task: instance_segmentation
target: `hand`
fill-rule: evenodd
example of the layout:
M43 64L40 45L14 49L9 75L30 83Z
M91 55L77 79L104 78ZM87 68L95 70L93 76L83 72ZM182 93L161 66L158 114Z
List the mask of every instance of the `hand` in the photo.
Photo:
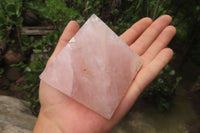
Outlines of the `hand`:
M173 51L169 48L166 47L175 34L176 31L174 27L169 25L171 22L171 16L165 15L160 17L152 23L152 20L148 18L144 18L137 22L124 33L120 37L143 59L143 65L119 106L110 120L106 119L82 105L78 103L62 93L48 85L45 82L41 81L39 95L41 104L41 108L37 122L34 129L34 133L102 133L110 131L122 118L125 115L135 102L138 97L144 89L159 73L165 65L169 62L173 55ZM75 34L79 29L79 25L75 21L71 21L66 27L60 39L54 52L50 58L47 64L48 65Z

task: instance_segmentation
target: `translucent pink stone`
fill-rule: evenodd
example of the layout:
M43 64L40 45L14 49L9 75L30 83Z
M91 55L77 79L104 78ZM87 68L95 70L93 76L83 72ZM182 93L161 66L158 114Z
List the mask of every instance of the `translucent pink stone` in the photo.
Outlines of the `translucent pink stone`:
M136 74L142 64L141 58L132 50L102 21L95 15L92 15L77 33L69 42L44 71L39 77L48 84L82 104L99 114L108 119L110 119L128 89Z

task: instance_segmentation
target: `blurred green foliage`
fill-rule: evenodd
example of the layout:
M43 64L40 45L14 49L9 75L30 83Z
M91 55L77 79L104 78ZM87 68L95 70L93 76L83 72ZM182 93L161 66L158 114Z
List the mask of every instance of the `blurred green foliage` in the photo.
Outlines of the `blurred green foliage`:
M168 64L159 74L151 83L145 90L142 94L141 97L147 100L147 101L151 103L156 103L154 104L160 111L164 111L168 110L173 100L172 101L174 94L175 96L176 91L176 87L177 87L182 78L175 75L175 70L173 70Z
M21 12L22 10L22 1L20 0L0 0L0 41L6 40L10 39L9 36L10 33L13 28L17 27L22 26L22 22L23 20Z
M30 94L26 99L31 102L31 108L34 110L39 104L38 94L39 82L38 75L42 72L49 57L53 51L61 34L67 23L71 20L76 20L81 26L85 21L86 19L94 13L98 16L118 34L122 33L127 29L135 22L144 17L149 17L154 20L159 16L163 14L168 14L172 16L173 20L173 25L175 25L177 29L177 33L176 37L172 42L170 46L174 49L176 53L182 53L183 59L191 59L200 65L200 36L199 32L200 26L200 1L194 0L195 1L180 0L182 1L164 0L123 0L78 0L28 0L30 1L22 0L0 0L0 41L5 40L8 42L18 42L20 46L20 50L26 57L27 53L30 58L28 61L13 65L19 67L24 73L25 82L20 88L20 90L25 90ZM175 89L180 79L176 77L174 69L173 71L168 65L151 84L147 88L143 95L144 98L150 99L162 110L168 109L172 97L175 93ZM23 26L23 17L25 10L32 10L37 14L42 21L46 21L50 25L55 25L56 30L47 34L39 39L32 36L20 36L18 29Z
M62 32L64 27L65 27L70 20L75 19L81 16L80 15L75 9L69 8L67 6L65 2L62 1L64 0L46 0L45 2L41 1L42 2L34 2L36 1L29 2L31 1L26 2L27 8L35 10L39 15L40 17L45 18L49 20L55 25L60 32Z

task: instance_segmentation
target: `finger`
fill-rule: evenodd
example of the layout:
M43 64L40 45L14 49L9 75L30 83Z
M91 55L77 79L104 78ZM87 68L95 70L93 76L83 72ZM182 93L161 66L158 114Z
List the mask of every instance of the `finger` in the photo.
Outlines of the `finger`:
M173 51L169 48L166 48L160 51L160 52L150 64L146 67L139 71L136 78L129 89L119 106L116 111L113 118L111 119L113 123L114 126L118 120L119 121L127 112L128 112L139 96L144 89L159 73L166 65L171 59L173 55Z
M174 26L169 26L165 28L158 37L142 56L144 64L142 65L145 66L150 63L161 50L166 47L174 36L176 32L176 30Z
M76 34L79 29L79 26L77 22L75 21L70 21L66 27L65 28L62 34L56 47L53 53L49 59L46 66L50 65L49 64L56 56L67 44L72 37Z
M166 26L170 24L172 20L171 17L167 15L164 15L160 17L152 23L149 27L141 36L141 37L138 38L135 43L131 45L131 47L138 55L142 55L148 48L160 33Z
M152 21L150 18L144 18L140 20L133 25L126 31L120 36L121 39L129 45L130 45L143 33L146 29L147 28L151 25Z
M62 34L56 47L52 56L56 56L67 44L72 37L76 34L79 29L79 26L77 22L75 21L70 21L66 27L65 28Z
M145 67L143 67L143 69L138 73L137 77L134 81L133 86L137 88L142 92L145 87L155 78L164 67L171 59L173 55L173 51L169 48L164 48L166 49L161 50L158 54L152 61L150 64Z

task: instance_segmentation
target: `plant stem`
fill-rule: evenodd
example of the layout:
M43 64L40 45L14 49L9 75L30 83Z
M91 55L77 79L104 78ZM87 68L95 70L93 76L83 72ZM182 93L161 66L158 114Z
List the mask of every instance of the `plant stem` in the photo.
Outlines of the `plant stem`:
M20 27L17 27L16 30L17 30L17 34L18 42L20 46L20 47L22 51L22 44L20 31Z
M154 11L154 13L152 18L154 21L157 15L159 5L159 1L161 0L157 0L156 7Z

